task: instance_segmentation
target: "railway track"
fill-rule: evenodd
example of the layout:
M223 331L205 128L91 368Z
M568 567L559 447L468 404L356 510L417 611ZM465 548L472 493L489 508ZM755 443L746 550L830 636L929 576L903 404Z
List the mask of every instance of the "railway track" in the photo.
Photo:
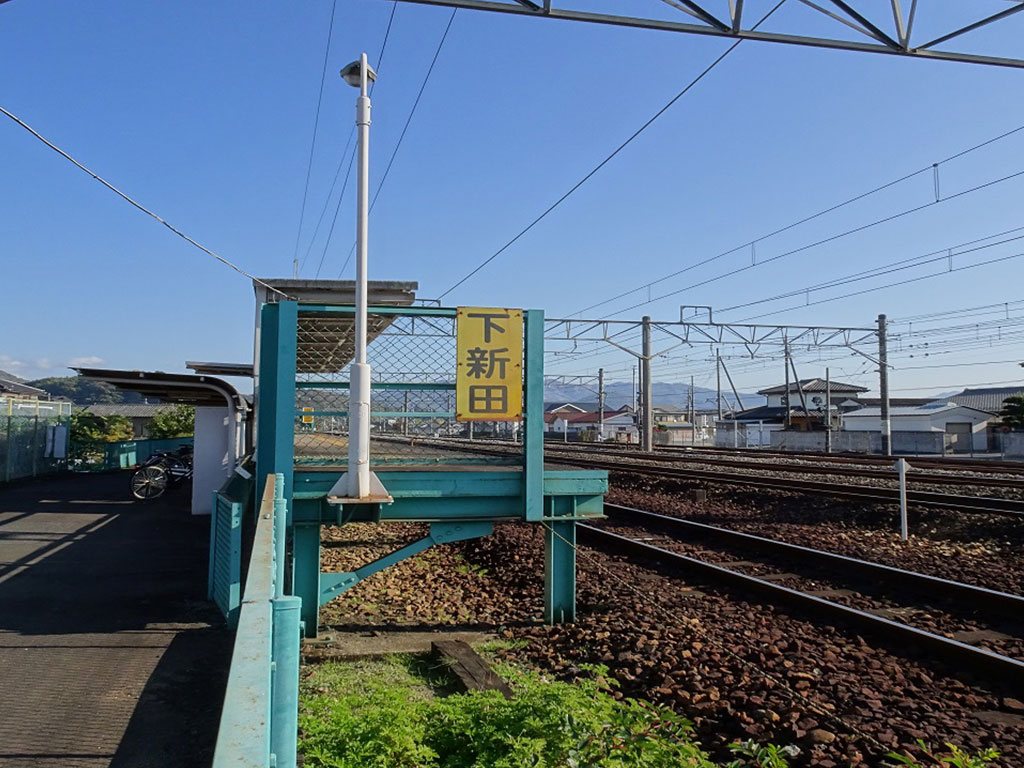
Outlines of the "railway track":
M608 503L609 523L637 526L649 532L667 532L671 539L663 547L590 525L578 524L578 542L600 549L655 561L674 573L683 573L767 598L771 602L796 607L813 616L837 621L904 647L914 647L955 667L1000 685L1024 685L1024 662L963 640L953 638L890 618L920 609L923 601L918 597L908 609L862 609L828 598L857 594L844 589L811 590L782 585L779 581L814 582L815 578L787 572L751 575L739 569L765 564L746 560L716 563L666 548L675 545L691 547L693 538L710 539L726 548L767 554L769 561L781 559L786 568L826 570L828 582L866 582L886 589L885 598L891 600L890 586L924 597L926 616L936 615L931 603L952 605L956 610L975 614L978 609L1019 620L1024 611L1024 596L1009 594L809 548ZM999 634L980 632L982 638ZM971 631L962 635L971 639Z
M735 459L719 458L693 452L671 453L660 451L649 453L601 447L572 448L549 445L545 447L549 455L566 452L584 452L588 454L614 456L640 461L679 464L691 463L714 466L767 471L790 474L821 475L860 477L874 480L895 481L895 474L890 464L884 469L877 469L861 466L819 466L806 462L801 464L772 462L755 462L748 459ZM915 471L907 475L908 483L919 484L960 486L967 485L1006 488L1024 491L1024 475L995 477L989 476L968 476ZM925 468L913 459L910 465L916 470ZM954 471L956 467L942 467L948 471Z
M830 463L845 464L857 464L867 466L891 466L893 462L899 458L905 458L917 466L952 471L966 471L1013 474L1024 476L1024 462L1001 460L978 460L943 457L879 455L873 455L842 453L826 454L818 452L790 451L773 451L760 448L735 448L700 446L660 446L655 449L655 454L684 452L711 455L723 455L732 454L742 456L772 458L818 460ZM603 446L611 445L606 442Z
M697 481L829 496L833 498L884 503L899 503L899 488L829 482L763 474L755 475L746 473L663 466L615 461L613 456L597 458L578 452L573 455L555 455L558 451L546 450L545 463L607 470L611 472L627 472L635 476L643 476L678 481ZM907 503L964 512L1024 518L1024 500L962 495L916 489L907 491ZM421 443L449 450L507 457L510 452L519 450L518 446L494 442L485 446L468 441L434 440L417 440ZM970 478L965 478L961 484L970 485Z

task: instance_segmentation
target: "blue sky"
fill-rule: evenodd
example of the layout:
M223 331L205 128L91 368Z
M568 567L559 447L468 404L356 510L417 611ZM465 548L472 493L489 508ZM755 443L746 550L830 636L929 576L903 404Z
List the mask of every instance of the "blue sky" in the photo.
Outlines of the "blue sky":
M446 298L446 303L538 307L564 317L1024 125L1024 71L746 42L571 198L485 269ZM301 4L16 0L0 5L0 104L198 241L260 276L290 276L330 9L328 0ZM459 11L371 220L371 279L419 280L421 296L438 296L559 197L728 45L716 39ZM182 370L184 359L249 360L253 297L248 281L167 232L5 119L0 123L2 284L0 368L28 377L62 373L72 359L119 367ZM739 305L1024 226L1024 175L691 290L680 290L751 262L746 249L652 287L651 296L682 292L615 316L677 318L680 304ZM880 311L899 318L1023 299L1024 258L771 315L766 322L869 326ZM339 0L300 250L303 257L352 127L354 92L336 77L337 70L365 49L376 62L392 4L383 0ZM373 99L372 188L377 186L450 14L447 9L398 4ZM943 391L962 384L1021 380L1012 325L1023 305L1006 309L1009 320L956 343L925 362L902 349L891 384L899 392ZM933 177L929 172L756 245L759 261L934 200ZM1023 131L940 167L943 197L1024 170ZM1024 14L965 37L960 47L1024 57ZM929 273L922 268L803 297L720 313L716 320L735 320ZM628 380L630 362L615 351L551 358L551 372L588 375L600 365ZM354 203L350 184L320 277L336 277L352 246ZM679 351L657 361L666 378L711 383L715 365ZM735 361L737 383L745 390L776 383L782 366ZM956 268L1024 251L1022 240L953 258ZM861 357L835 360L832 375L872 384ZM811 31L792 1L771 21L779 27ZM648 297L644 290L586 314L609 315ZM936 2L921 19L938 28L956 5ZM312 278L325 248L321 232L300 274ZM798 358L801 377L824 373L817 354ZM771 6L750 2L753 14Z

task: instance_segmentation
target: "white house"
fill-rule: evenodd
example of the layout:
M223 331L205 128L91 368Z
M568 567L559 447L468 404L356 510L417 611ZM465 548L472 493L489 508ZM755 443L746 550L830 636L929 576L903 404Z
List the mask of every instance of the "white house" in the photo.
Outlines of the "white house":
M987 423L992 417L991 413L941 400L917 406L896 407L889 409L895 448L896 433L944 433L946 445L954 452L985 451L987 447ZM879 407L868 407L846 413L843 418L843 431L881 432L881 416Z
M595 439L600 426L599 412L580 412L572 410L556 410L545 414L545 431L556 435L564 435L569 439L578 439L585 433L590 433ZM617 411L605 411L604 416L603 432L600 437L601 441L637 442L638 432L633 412L625 407Z

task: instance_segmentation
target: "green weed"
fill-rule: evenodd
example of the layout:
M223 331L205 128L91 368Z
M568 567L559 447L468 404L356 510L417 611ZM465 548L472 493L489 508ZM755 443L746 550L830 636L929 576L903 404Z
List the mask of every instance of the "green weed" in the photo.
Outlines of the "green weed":
M924 741L919 739L918 744L927 762L921 762L918 758L903 754L890 753L886 756L900 765L909 766L913 768L985 768L1000 756L996 749L988 748L974 755L951 743L946 743L945 747L950 751L941 753L933 752Z
M329 668L323 674L306 680L300 721L300 745L309 768L549 768L713 768L712 764L692 740L692 724L667 709L635 701L614 699L603 676L581 680L574 684L548 681L535 674L517 672L509 678L517 693L510 701L494 691L457 694L442 698L424 696L412 687L396 684L395 675L382 675L379 683L360 674L357 687L340 686L341 677Z

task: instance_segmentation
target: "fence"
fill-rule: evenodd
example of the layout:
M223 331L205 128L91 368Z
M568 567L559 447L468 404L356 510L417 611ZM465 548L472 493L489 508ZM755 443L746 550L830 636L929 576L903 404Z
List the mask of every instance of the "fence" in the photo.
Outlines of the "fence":
M208 584L208 598L214 601L225 617L230 628L236 628L241 597L241 583L244 517L244 511L249 508L253 483L251 478L235 472L220 490L214 492L210 532L210 546ZM253 469L251 461L247 459L240 464L247 472Z
M184 446L192 446L195 438L189 437L111 442L72 443L70 450L72 458L71 467L78 471L101 471L131 468L143 463L158 452L173 452Z
M1024 458L1024 432L998 432L996 442L999 449L1005 458L1011 459Z
M20 400L0 397L0 483L20 478L34 477L59 471L66 467L68 442L68 424L72 407L72 403Z
M892 435L892 452L898 454L924 455L943 454L947 448L947 435L941 432L921 431L894 431ZM876 431L832 431L832 451L838 453L848 452L853 453L882 454L881 433ZM776 431L771 433L771 447L778 450L789 451L816 451L820 452L825 450L825 432Z
M459 449L455 438L515 438L520 434L521 422L456 421L457 320L456 309L415 307L371 307L368 317L368 362L372 369L370 416L371 431L370 454L372 465L433 463L486 462L479 455ZM296 336L295 433L295 464L342 465L347 464L350 363L354 355L352 308L303 305L299 308ZM508 359L497 361L518 368L520 361Z
M213 768L296 768L301 599L284 593L287 502L283 497L284 476L269 474L257 516L252 548L238 620L237 629L213 763Z

